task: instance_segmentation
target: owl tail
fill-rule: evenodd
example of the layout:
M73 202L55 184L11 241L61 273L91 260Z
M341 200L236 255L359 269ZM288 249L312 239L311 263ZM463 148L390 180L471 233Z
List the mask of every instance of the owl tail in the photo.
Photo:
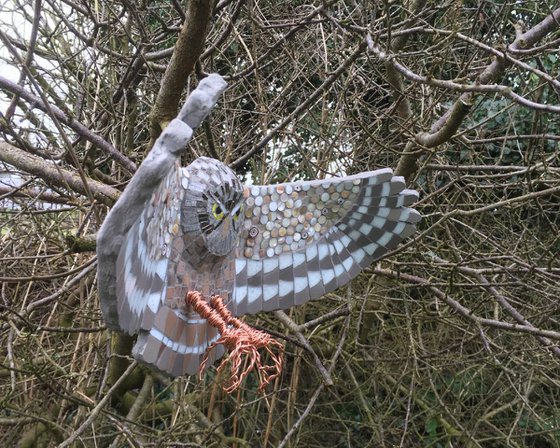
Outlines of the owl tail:
M210 325L208 321L196 314L186 317L178 312L166 306L162 305L155 315L150 329L140 330L136 343L132 351L133 356L140 361L158 369L163 372L174 377L187 374L192 375L196 374L199 370L203 361L212 364L224 354L224 347L215 343L220 337L218 330L215 326Z

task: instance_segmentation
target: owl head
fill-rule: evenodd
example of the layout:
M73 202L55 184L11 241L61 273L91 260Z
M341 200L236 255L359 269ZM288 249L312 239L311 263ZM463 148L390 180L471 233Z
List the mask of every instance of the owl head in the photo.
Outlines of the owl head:
M238 178L232 170L217 160L205 157L201 157L183 170L185 192L182 209L183 217L182 216L183 229L186 238L202 240L209 253L215 256L224 256L230 253L238 244L242 221L243 188Z

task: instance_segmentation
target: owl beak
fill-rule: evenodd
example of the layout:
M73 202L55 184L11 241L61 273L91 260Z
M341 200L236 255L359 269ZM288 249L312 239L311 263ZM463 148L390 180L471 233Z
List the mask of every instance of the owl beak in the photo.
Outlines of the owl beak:
M224 219L221 230L223 236L226 237L229 232L230 232L230 228L232 224L231 221L232 218L228 216L226 219Z

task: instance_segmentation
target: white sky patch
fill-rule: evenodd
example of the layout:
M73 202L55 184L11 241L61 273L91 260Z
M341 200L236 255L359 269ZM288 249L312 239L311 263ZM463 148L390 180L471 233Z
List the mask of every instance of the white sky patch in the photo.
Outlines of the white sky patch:
M14 5L9 0L0 4L0 25L6 33L26 42L29 40L32 26L23 16L19 8ZM12 63L8 62L11 58L9 50L4 45L0 45L0 75L12 81L17 82L19 78L20 72L19 68L14 67ZM33 17L33 10L30 6L25 9Z
M0 4L0 27L10 36L26 44L29 42L33 24L25 19L19 6L15 6L9 0ZM21 68L14 60L6 45L0 45L0 76L16 83L20 82ZM45 137L37 130L35 125L23 118L24 113L17 107L13 120L20 129L29 131L27 138L32 144L36 143L39 146L44 146L46 142ZM17 188L21 186L28 180L25 175L16 174L15 169L8 166L8 171L2 171L2 165L0 165L0 185ZM55 135L58 131L48 116L38 109L34 109L35 115L41 119L41 126L48 129ZM47 73L57 69L52 62L34 54L34 63ZM11 101L12 95L0 90L0 111L5 113ZM60 208L60 204L51 204L41 201L36 201L36 207L42 209ZM53 87L62 98L66 97L69 86L58 84ZM0 208L15 209L20 208L9 199L5 199L0 202ZM33 182L28 186L51 193L51 189L45 189L43 185ZM29 17L33 18L33 4L24 5L25 10ZM23 60L26 56L26 52L16 48L19 55ZM31 90L27 79L24 85L25 90ZM45 20L46 15L42 15L41 21Z

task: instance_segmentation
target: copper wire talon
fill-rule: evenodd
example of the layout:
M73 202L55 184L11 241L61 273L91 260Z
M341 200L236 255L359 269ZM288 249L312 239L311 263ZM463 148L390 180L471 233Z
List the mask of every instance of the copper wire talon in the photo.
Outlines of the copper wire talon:
M193 310L206 320L220 332L221 337L207 348L199 369L199 374L201 375L207 363L210 351L217 345L222 344L228 349L229 355L223 359L217 369L219 375L226 368L227 364L231 363L230 373L222 389L228 394L239 388L243 380L252 370L256 369L259 380L259 392L263 392L267 385L280 375L283 365L284 346L268 334L252 327L232 315L224 304L221 296L213 295L208 303L199 291L189 291L186 295L185 300L188 305L192 306ZM271 363L262 365L260 349L270 355ZM242 367L245 361L245 368Z

